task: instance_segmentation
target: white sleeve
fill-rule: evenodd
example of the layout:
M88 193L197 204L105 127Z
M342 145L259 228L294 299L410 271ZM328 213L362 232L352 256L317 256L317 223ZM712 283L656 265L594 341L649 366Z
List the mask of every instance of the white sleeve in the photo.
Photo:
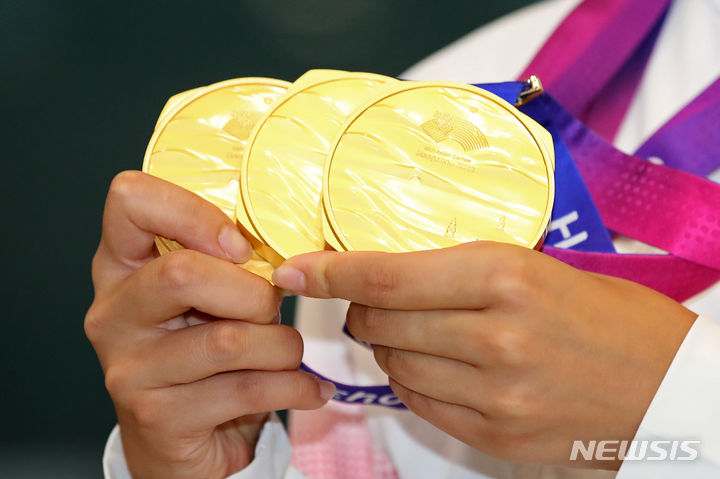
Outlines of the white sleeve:
M699 316L678 351L646 413L636 434L634 441L668 441L660 447L671 451L672 441L677 441L679 449L675 459L653 460L624 460L616 479L658 479L673 478L700 479L720 477L720 322L716 322L705 316ZM686 444L686 448L698 450L695 460L677 460L681 457L688 458L694 454L682 450L682 441L699 441Z
M306 479L299 471L290 465L291 450L287 434L277 415L273 413L263 427L256 447L253 461L244 469L228 477L227 479ZM105 479L131 479L124 454L119 427L115 426L108 439L103 456L103 469Z
M438 80L471 83L514 80L521 73L533 57L535 53L570 11L578 4L581 0L547 0L519 9L473 31L424 59L401 74L401 78L413 80Z

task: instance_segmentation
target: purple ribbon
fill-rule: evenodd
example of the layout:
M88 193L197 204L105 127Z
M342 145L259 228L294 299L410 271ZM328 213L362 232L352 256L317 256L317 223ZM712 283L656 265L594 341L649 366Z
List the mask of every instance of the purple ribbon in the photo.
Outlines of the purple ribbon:
M660 158L665 165L683 170L699 176L707 176L720 166L720 79L717 79L700 95L684 108L662 127L639 148L635 155L645 159L653 157Z

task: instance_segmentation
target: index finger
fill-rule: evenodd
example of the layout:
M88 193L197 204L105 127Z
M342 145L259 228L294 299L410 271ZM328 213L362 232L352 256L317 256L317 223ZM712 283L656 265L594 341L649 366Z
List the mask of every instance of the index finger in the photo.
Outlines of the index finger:
M191 192L164 180L136 171L126 171L117 175L110 186L104 212L102 237L96 258L101 267L96 269L123 277L127 276L153 258L155 234L176 240L184 246L207 254L238 263L246 262L251 254L251 248L234 223L217 207Z
M448 248L407 253L359 252L335 252L325 251L300 255L287 260L274 272L273 281L277 286L307 296L322 298L336 297L376 308L407 310L442 309L476 309L486 307L493 298L493 278L502 273L501 263L503 259L518 256L511 261L524 261L525 253L518 252L524 248L500 243L484 242L475 242Z

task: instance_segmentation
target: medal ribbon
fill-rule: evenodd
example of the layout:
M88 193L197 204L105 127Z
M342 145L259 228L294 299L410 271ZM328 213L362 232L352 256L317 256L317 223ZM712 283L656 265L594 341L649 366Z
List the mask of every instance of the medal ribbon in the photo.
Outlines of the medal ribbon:
M671 255L636 255L581 251L573 247L563 249L548 241L542 251L580 269L628 279L659 291L681 302L720 280L720 186L699 176L667 166L654 164L636 156L628 155L616 149L573 117L549 95L543 95L521 109L543 123L549 121L554 140L566 145L590 193L606 227L625 235L668 251ZM565 189L571 188L560 175L556 174L557 195L562 196ZM713 145L716 161L720 160L720 134ZM689 144L684 151L686 156L693 157L693 138L686 138ZM720 105L720 95L716 95L715 102ZM687 114L683 109L678 115Z
M567 145L607 228L668 251L672 256L648 255L607 255L572 252L549 236L543 251L579 268L625 278L646 285L681 302L720 280L720 248L717 185L692 175L706 176L720 166L720 136L715 127L720 121L720 78L716 81L661 128L632 156L619 152L600 136L611 139L617 130L638 84L670 3L665 0L650 2L639 0L585 0L570 13L539 51L526 70L541 77L551 98L546 95L522 109L546 127L557 141ZM652 157L662 159L664 167L643 160ZM558 170L558 183L563 181ZM584 251L603 252L592 248Z
M539 75L548 91L520 109L552 133L556 159L556 200L543 252L579 269L628 279L661 292L681 302L720 280L720 186L703 178L720 166L720 78L716 81L647 140L633 156L623 153L606 140L613 138L632 99L669 6L671 0L586 0L571 12L536 55L522 76ZM395 408L405 408L388 386L353 386L330 380L302 364L302 369L334 383L337 388L335 400L351 403L372 404ZM614 254L609 229L667 251L668 255ZM527 85L524 81L475 85L494 93L513 105ZM662 158L664 166L646 161L650 157Z
M543 252L580 269L623 278L642 284L681 301L720 281L720 186L698 176L667 166L654 164L638 157L625 154L597 135L575 118L547 93L529 103L522 110L544 126L553 136L556 159L556 200L549 233ZM674 157L658 146L676 136L679 127L686 135L693 132L702 135L704 130L687 127L703 121L720 108L720 78L671 120L641 148L669 158ZM405 408L388 386L355 386L333 381L303 364L301 369L333 382L337 389L335 400L351 403L372 404L395 408ZM669 251L670 255L613 254L607 228ZM513 103L526 85L522 82L477 85ZM702 171L712 170L720 161L720 155L704 150L699 151ZM697 149L709 147L720 153L720 135L715 135L714 140L697 142ZM690 145L683 150L685 158L692 156L694 139L685 137Z

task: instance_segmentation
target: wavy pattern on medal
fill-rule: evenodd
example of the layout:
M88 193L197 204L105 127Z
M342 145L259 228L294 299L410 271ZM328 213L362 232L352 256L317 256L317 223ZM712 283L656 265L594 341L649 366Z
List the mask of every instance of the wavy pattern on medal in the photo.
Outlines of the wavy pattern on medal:
M238 185L238 168L230 165L215 152L209 152L207 147L198 146L182 148L178 147L158 148L154 154L154 160L148 172L153 175L161 177L195 193L216 205L231 218L235 216L235 201L233 197L236 193ZM188 137L185 141L193 144L193 137ZM228 138L223 138L220 142L227 142ZM212 135L214 136L217 140L220 135Z
M488 168L497 168L511 171L516 174L520 175L537 184L543 186L547 185L547 178L540 177L513 165L489 159L474 159L473 165L477 167ZM355 135L366 136L377 142L382 144L387 148L393 150L398 154L409 160L410 156L397 145L384 139L379 135L374 133L350 131L345 134L345 136ZM408 134L422 140L427 140L429 136L413 128L405 128ZM510 158L510 155L504 151L491 147L485 147L488 151L497 153Z
M239 171L248 135L257 120L287 88L283 86L240 80L235 83L231 81L176 95L163 110L154 139L155 143L149 158L147 169L149 173L165 179L194 192L217 206L231 218L235 218ZM193 93L207 92L191 100ZM181 108L178 104L188 101Z
M413 162L409 155L397 145L383 138L380 135L366 132L349 132L344 136L348 137L355 136L363 136L386 149L401 155L412 164L406 165L398 165L403 168L413 169L427 177L433 178L447 185L448 188L457 188L462 192L470 196L476 196L488 203L499 203L508 204L518 210L526 212L529 215L535 215L540 213L539 211L529 208L525 205L518 203L508 203L496 197L486 195L463 184L450 181L449 179L435 171L425 168L418 163ZM473 166L485 168L497 168L508 171L522 176L528 180L543 187L547 186L547 180L544 181L516 167L506 165L496 161L488 160L477 160ZM423 136L416 129L406 127L405 131L410 135L419 137Z
M364 208L342 208L334 207L336 217L340 214L355 217L359 223L366 224L369 228L352 231L371 231L375 236L372 241L381 244L391 251L423 249L448 246L448 239L443 236L448 223L439 223L431 216L434 211L417 203L417 197L404 195L401 188L397 188L403 181L396 177L383 179L381 187L368 183L360 172L346 172L346 183L338 184L335 177L334 189L353 192L359 204L370 205ZM509 202L457 184L444 176L423 168L423 173L439 182L448 190L460 187L460 193L472 198L475 207L498 211L498 216L505 216L511 219L530 221L542 213L522 205ZM479 233L475 235L456 238L457 242L477 239L490 239ZM406 170L418 170L419 166L405 166ZM513 242L522 243L523 239L514 235ZM428 234L433 234L436 239L428 243ZM417 235L418 229L425 233ZM449 221L453 216L448 216ZM373 249L367 247L361 249Z
M357 218L358 222L368 226L368 230L373 232L373 243L383 246L386 250L395 251L424 249L438 245L428 245L426 241L416 241L413 235L403 234L412 232L418 229L433 230L435 225L422 211L412 208L411 203L403 203L404 208L398 208L401 203L384 193L388 190L378 191L364 181L362 176L352 174L347 177L353 184L358 186L357 194L368 204L373 208L353 209L334 208L334 212L336 216L340 213ZM405 215L400 214L408 211L415 214ZM388 212L381 215L377 215L378 211ZM376 248L357 248L361 249L378 249ZM398 230L402 234L397 234Z
M365 111L347 130L336 150L331 167L330 197L332 213L339 228L353 249L380 249L399 251L449 246L458 242L479 239L489 239L528 245L529 238L521 230L537 233L544 212L530 206L524 195L529 192L540 197L547 194L548 181L544 164L531 156L519 158L517 165L499 160L498 156L513 160L507 151L516 147L515 143L528 140L520 135L524 130L513 124L503 126L510 131L517 130L516 136L486 129L489 147L477 152L462 152L472 154L473 164L459 162L456 169L452 160L442 156L444 148L417 127L423 123L423 116L417 112L395 107L389 102L371 111ZM481 175L490 179L484 184L473 181L469 175ZM497 188L498 183L515 184L508 192ZM461 107L451 99L442 108ZM443 167L431 167L436 160ZM417 157L418 151L425 154L427 158ZM455 214L455 210L470 214ZM490 116L494 111L483 111Z
M263 164L266 169L263 181L249 181L248 186L255 215L255 219L259 219L264 232L283 231L285 235L301 238L305 240L302 244L296 246L300 248L322 249L322 234L319 221L308 221L298 216L297 212L308 214L306 205L314 201L319 206L320 184L314 185L312 181L317 175L308 172L306 167L304 176L299 176L285 168L284 160L280 158L281 148L263 151ZM275 241L263 238L273 246ZM288 144L287 150L296 150ZM319 243L312 239L320 237ZM320 215L318 210L316 216ZM321 171L319 175L321 181Z
M315 139L323 144L327 151L328 146L328 140L322 136L319 132L314 129L312 125L309 125L307 119L303 119L295 116L273 115L273 120L283 120L288 122L297 127L309 138ZM263 134L261 129L259 136Z
M255 140L248 159L247 187L252 208L252 219L264 242L274 249L282 258L324 248L321 212L321 194L323 165L329 149L329 142L337 135L346 118L345 110L351 110L365 99L379 82L358 83L357 79L333 81L333 95L323 91L326 85L315 86L289 97L266 121Z
M285 134L273 142L270 128L256 139L248 167L248 180L249 202L252 206L252 220L265 242L283 256L322 249L323 243L319 208L322 174L321 163L328 148L326 139L308 122L294 117L272 117L285 121L284 130L291 126L292 134ZM278 125L274 120L269 125Z

